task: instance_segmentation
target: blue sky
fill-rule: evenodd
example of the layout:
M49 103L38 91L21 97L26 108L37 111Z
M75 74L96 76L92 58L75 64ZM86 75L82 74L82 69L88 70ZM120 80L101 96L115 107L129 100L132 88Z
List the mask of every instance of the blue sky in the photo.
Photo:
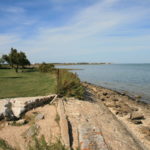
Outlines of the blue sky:
M4 54L9 52L11 47L13 47L19 50L25 51L31 62L83 62L103 62L126 63L150 63L150 0L0 0L0 55Z

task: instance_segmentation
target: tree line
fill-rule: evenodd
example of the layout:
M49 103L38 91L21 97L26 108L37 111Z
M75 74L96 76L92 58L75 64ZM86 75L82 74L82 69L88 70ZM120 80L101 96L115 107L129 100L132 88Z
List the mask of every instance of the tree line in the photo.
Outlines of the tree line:
M27 58L26 54L23 52L22 51L18 52L17 49L11 48L11 50L9 54L2 55L2 57L0 59L0 63L3 64L6 62L6 63L10 65L10 67L15 69L15 70L17 73L19 68L25 69L24 68L26 67L24 66L30 65L30 62Z

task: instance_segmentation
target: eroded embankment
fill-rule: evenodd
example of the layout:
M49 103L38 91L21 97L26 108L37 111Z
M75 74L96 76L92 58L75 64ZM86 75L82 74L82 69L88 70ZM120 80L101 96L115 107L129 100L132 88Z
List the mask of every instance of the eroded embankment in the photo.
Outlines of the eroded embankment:
M0 121L0 138L5 139L7 142L15 147L19 147L24 150L26 149L27 143L32 141L32 136L39 136L44 135L47 141L51 140L55 142L56 137L61 139L62 143L64 143L68 148L72 148L76 149L80 147L81 150L148 150L150 146L148 124L149 126L149 107L144 105L139 104L128 97L124 95L124 96L113 91L99 87L89 84L84 83L87 93L84 101L73 98L59 98L55 99L54 103L50 104L44 103L45 105L40 106L30 110L24 114L23 119L15 122L11 121ZM53 94L53 98L55 97Z

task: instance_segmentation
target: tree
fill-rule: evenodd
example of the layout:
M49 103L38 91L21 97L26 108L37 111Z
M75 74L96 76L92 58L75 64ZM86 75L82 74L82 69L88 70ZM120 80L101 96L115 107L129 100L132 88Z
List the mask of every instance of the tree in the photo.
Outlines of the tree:
M30 65L30 63L26 56L24 52L20 52L19 55L19 65L24 69L26 65Z
M17 73L20 65L21 67L24 68L25 68L26 65L30 65L30 62L27 58L24 52L18 52L17 49L11 48L11 50L9 54L7 55L3 55L3 59L13 68L14 68Z
M1 68L4 63L6 61L2 58L4 57L0 57L0 66Z
M0 64L4 64L5 60L4 61L3 57L0 57Z

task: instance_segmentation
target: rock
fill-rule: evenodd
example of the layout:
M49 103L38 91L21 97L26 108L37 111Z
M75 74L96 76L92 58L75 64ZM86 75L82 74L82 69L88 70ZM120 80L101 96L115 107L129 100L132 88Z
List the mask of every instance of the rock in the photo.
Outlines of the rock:
M105 96L109 94L106 92L103 93L104 97Z
M150 136L150 127L144 126L142 127L141 127L140 131L144 134L148 136Z
M35 121L38 121L44 119L44 114L40 113L35 116Z
M105 101L105 98L102 98L101 101Z
M99 128L92 125L88 123L84 124L82 124L78 127L79 137L80 149L83 150L100 150L100 149L104 150L108 150L108 149L103 137Z
M6 121L16 120L16 118L13 113L11 109L12 105L10 102L9 103L5 105L6 109L4 114Z
M104 104L108 107L115 107L116 103L113 101L108 101Z
M23 125L27 123L27 120L23 119L16 121L16 124L21 125Z
M132 112L130 115L130 119L133 120L140 120L144 119L144 115L142 113L136 112Z
M33 125L28 129L24 132L22 136L25 138L30 138L34 136L38 135L38 134L40 127L39 125L35 124Z
M51 95L46 96L32 97L17 98L7 99L1 99L0 102L0 120L5 119L8 121L15 121L17 119L21 118L22 115L26 112L32 109L37 107L42 106L49 103L50 102L56 97L56 94Z
M111 99L114 101L120 101L116 98Z
M138 111L139 109L134 107L130 108L133 110L131 111Z
M131 120L132 123L137 124L137 125L142 124L142 121L140 120Z
M144 138L148 140L149 142L150 140L150 136L145 136Z

